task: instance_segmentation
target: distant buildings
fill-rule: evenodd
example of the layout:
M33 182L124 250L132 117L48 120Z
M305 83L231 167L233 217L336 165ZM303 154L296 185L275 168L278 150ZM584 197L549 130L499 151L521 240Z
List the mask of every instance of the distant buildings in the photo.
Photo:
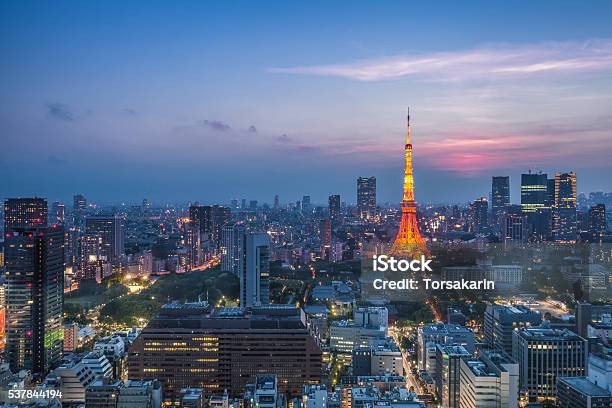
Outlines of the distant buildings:
M129 378L147 380L158 379L164 383L164 392L170 400L178 395L182 387L199 387L214 393L227 389L231 395L238 396L242 394L246 385L252 383L259 373L277 373L279 392L300 396L303 385L320 381L322 373L322 353L314 339L301 321L298 310L290 306L278 306L256 307L244 309L232 308L213 309L205 302L188 304L170 304L164 306L158 316L153 319L138 337L129 350Z
M337 227L340 221L340 210L341 208L340 195L330 195L328 200L328 204L329 214L331 222L333 228Z
M359 177L357 180L357 211L361 219L368 219L376 214L376 177Z
M553 236L556 242L575 242L577 238L577 210L576 173L572 172L568 173L555 173L555 207L553 213Z
M81 227L84 225L84 221L86 213L87 205L87 201L85 197L81 194L77 194L73 196L73 225L77 227Z
M538 173L538 174L527 173L521 175L521 208L523 213L535 213L539 208L547 207L548 197L548 183L547 174Z
M115 214L111 215L98 215L85 217L85 231L87 234L98 235L101 240L101 246L100 251L101 255L110 262L114 263L119 261L124 254L124 227L122 218Z
M13 371L27 369L40 378L61 361L63 331L62 314L64 271L64 235L62 226L47 227L47 201L39 198L6 199L4 208L5 220L4 229L5 233L6 293L6 357Z
M491 207L492 221L494 225L498 225L500 223L501 217L505 212L507 207L510 203L510 197L509 176L492 176L492 182Z
M555 400L557 395L557 379L561 377L578 377L585 376L587 369L587 358L588 352L587 341L568 329L529 328L514 332L513 343L513 351L512 355L519 365L520 387L528 392L529 400L534 401Z

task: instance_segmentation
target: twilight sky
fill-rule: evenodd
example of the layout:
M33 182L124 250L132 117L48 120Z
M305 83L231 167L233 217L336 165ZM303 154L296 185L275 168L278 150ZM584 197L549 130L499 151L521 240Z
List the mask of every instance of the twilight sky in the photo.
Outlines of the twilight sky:
M129 200L226 202L235 197L271 202L277 192L285 203L310 193L314 202L324 202L329 194L340 193L347 202L355 202L355 177L375 175L378 180L379 202L400 202L406 106L411 106L417 201L458 202L489 194L491 175L511 175L512 201L518 202L519 174L530 169L548 172L577 170L579 192L612 189L612 2L455 2L417 5L406 2L234 2L170 1L40 2L16 1L0 3L0 197L38 195L67 201L76 191L101 202Z

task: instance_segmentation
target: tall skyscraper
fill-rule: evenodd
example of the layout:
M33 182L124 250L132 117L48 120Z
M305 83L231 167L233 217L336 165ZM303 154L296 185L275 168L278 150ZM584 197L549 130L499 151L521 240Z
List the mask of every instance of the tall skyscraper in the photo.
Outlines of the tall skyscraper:
M330 219L332 224L332 228L336 227L340 221L340 205L341 207L340 199L340 195L330 195L328 200L328 204Z
M230 222L231 218L231 212L230 208L224 206L218 205L212 205L210 208L210 222L209 231L212 235L212 239L215 246L217 249L220 245L221 237L222 230L225 225Z
M510 204L510 197L509 176L493 176L492 179L491 209L492 217L492 221L494 225L498 225L500 223L502 214L506 211L506 207Z
M375 215L376 211L376 177L359 177L357 180L357 208L360 218L367 219Z
M75 226L79 227L83 226L86 213L87 202L85 196L78 194L73 196L73 222Z
M311 197L308 195L304 195L302 201L302 212L305 214L309 213L312 211L311 202Z
M425 242L420 234L416 214L416 205L414 193L414 182L412 162L412 149L410 127L410 116L408 110L407 121L407 134L405 148L405 168L403 190L403 199L401 205L401 222L395 239L390 252L398 256L415 258L420 255L428 252Z
M486 197L480 197L470 204L470 208L472 223L472 231L479 233L486 232L489 226L488 221L488 202Z
M556 242L575 242L577 239L577 203L576 180L576 173L571 172L567 173L555 173L555 207L553 213L553 235Z
M119 262L124 253L124 231L123 220L117 215L98 215L86 217L85 224L86 234L96 234L101 238L102 242L101 255L106 258L110 263Z
M65 205L59 202L54 202L51 207L50 218L50 222L53 224L63 224L65 220Z
M244 250L240 264L240 307L246 307L269 303L269 285L270 263L270 243L269 236L265 233L256 233L250 232L245 234Z
M279 196L278 194L274 196L274 209L278 209L280 207Z
M102 242L101 237L97 234L84 234L79 238L80 246L80 256L81 260L80 265L80 278L83 280L92 281L101 280L102 276L101 270L103 263L107 260L102 257Z
M246 228L244 224L238 224L232 225L228 224L223 227L220 251L221 253L221 270L231 272L240 277L240 266L244 256L244 251Z
M61 226L47 227L47 201L41 198L23 199L6 199L5 206L5 256L7 291L6 296L7 317L6 322L6 332L7 340L5 354L12 370L28 369L38 378L44 377L61 359L63 332L62 313L64 273L63 230Z
M588 225L590 238L591 242L601 242L605 236L606 230L606 208L604 204L597 204L589 208L588 215Z
M529 173L521 175L521 208L524 213L535 213L538 208L546 207L548 200L548 183L546 174L536 174Z

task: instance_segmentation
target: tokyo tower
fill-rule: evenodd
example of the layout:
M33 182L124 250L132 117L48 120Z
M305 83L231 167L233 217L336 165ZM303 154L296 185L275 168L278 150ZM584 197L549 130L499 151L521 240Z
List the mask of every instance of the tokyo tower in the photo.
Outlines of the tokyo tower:
M412 148L410 130L410 117L408 109L407 122L407 138L405 146L405 169L403 191L403 199L401 203L401 211L402 213L400 226L391 249L391 254L399 257L412 258L417 258L423 255L428 255L428 250L424 240L421 236L419 230L416 215L416 203L414 199L414 182L412 160Z

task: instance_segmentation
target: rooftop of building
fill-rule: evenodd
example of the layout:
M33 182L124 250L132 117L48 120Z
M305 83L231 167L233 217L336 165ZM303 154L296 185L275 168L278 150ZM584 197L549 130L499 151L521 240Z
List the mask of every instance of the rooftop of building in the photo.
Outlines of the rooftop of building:
M558 379L559 383L564 383L583 394L593 397L602 397L611 396L609 391L589 381L587 377L563 377Z
M482 377L488 376L493 377L497 377L497 372L489 368L485 363L480 360L475 359L471 360L464 361L475 376Z
M541 327L533 327L531 328L527 328L519 331L517 335L528 340L534 340L532 341L543 340L549 341L562 340L566 341L569 340L585 340L574 332L566 328L560 329Z
M432 335L439 334L443 335L447 333L468 333L473 332L469 328L456 324L435 323L424 326L421 330L424 335Z
M439 344L441 345L437 345L438 350L442 353L450 357L461 356L467 356L472 355L463 346L459 345L447 345Z

